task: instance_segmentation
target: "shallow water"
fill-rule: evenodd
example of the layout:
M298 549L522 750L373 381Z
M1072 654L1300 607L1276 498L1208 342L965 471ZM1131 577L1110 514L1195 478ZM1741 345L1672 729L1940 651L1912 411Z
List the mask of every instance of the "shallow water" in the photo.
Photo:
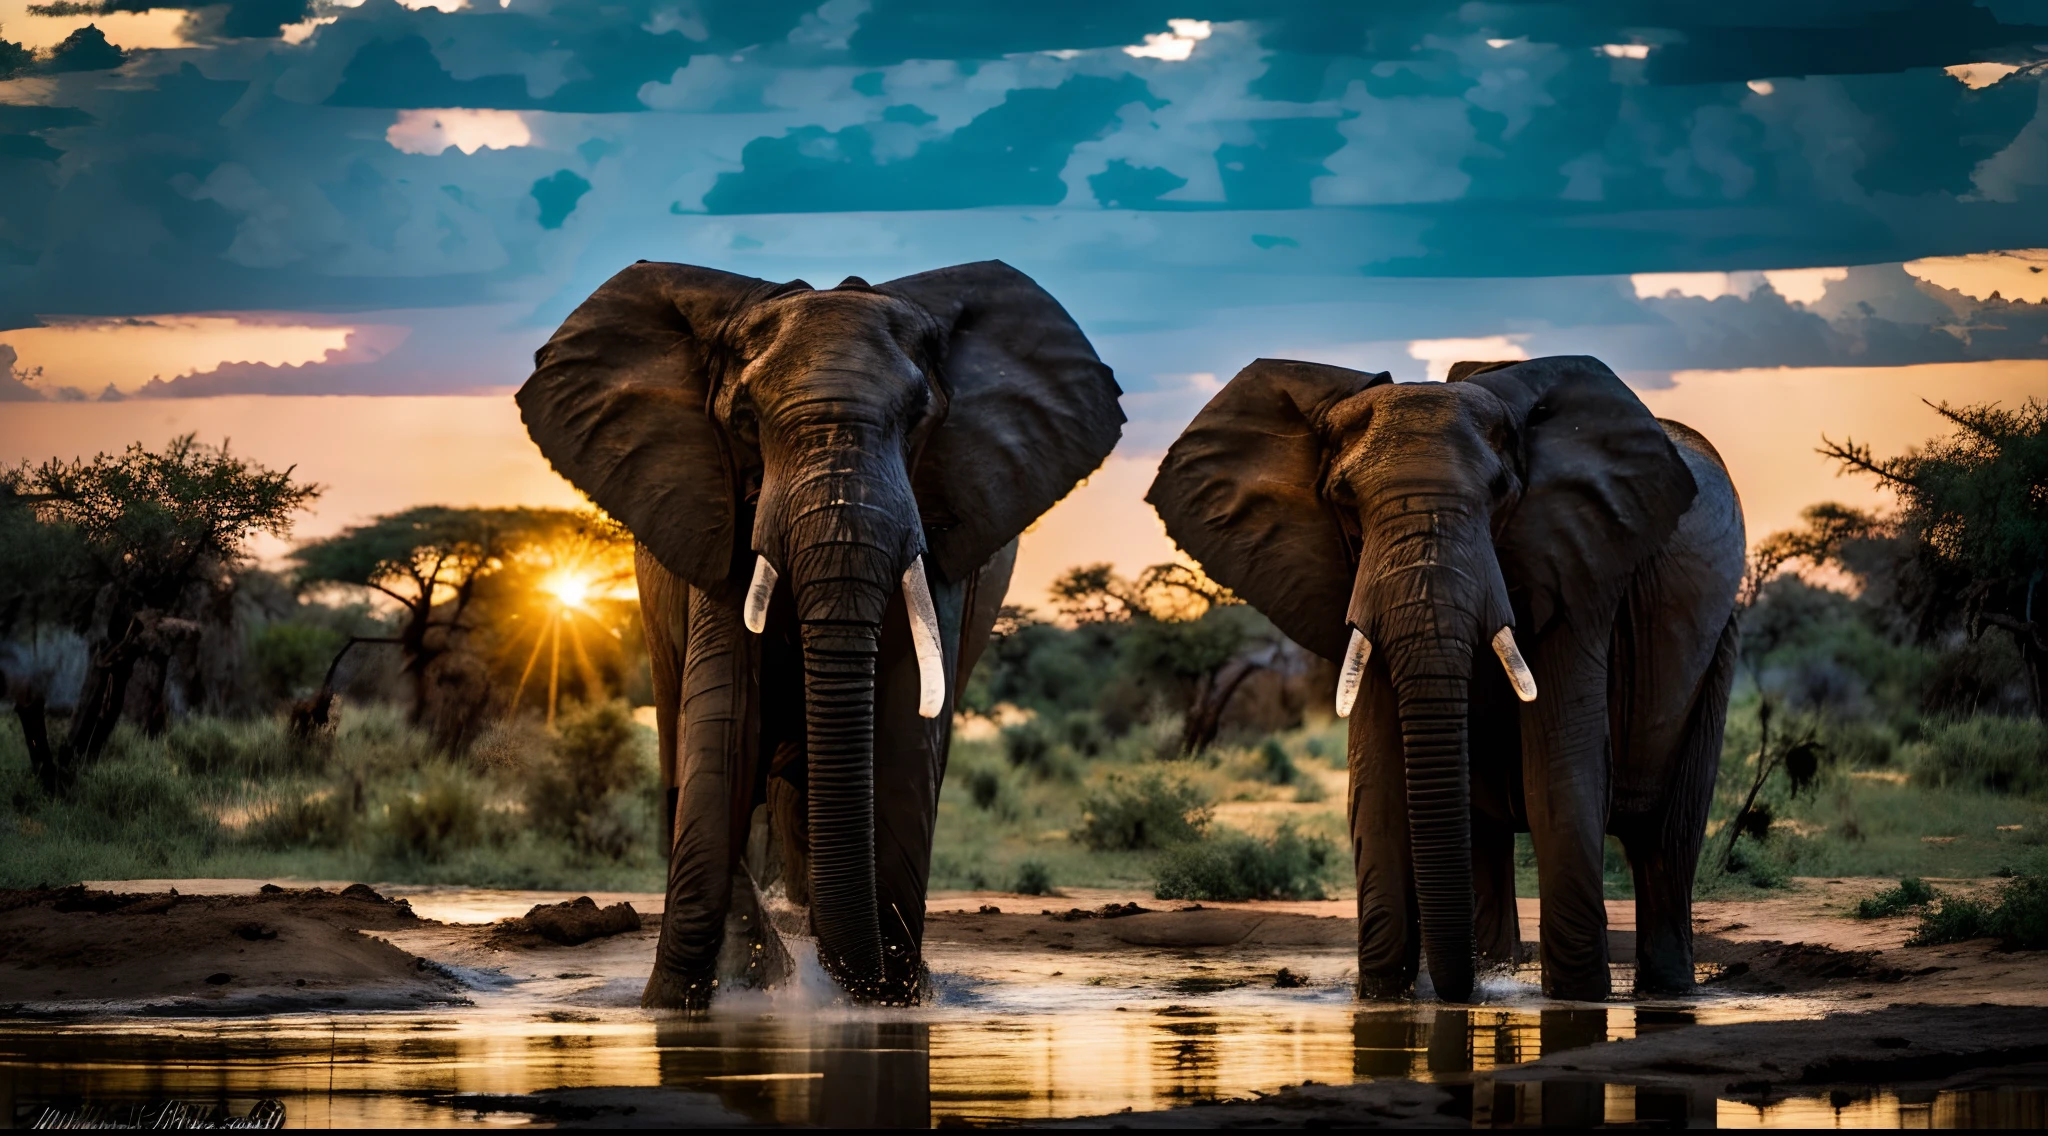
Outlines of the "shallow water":
M1689 1099L1682 1093L1594 1083L1494 1084L1494 1067L1689 1022L1757 1017L1754 1007L1363 1008L1312 995L1291 1003L1274 992L1253 998L1215 997L1165 1005L1085 1006L1059 1013L948 1008L882 1014L837 1012L719 1014L703 1020L657 1020L632 1011L513 1013L487 1007L438 1014L308 1015L252 1020L121 1021L86 1024L0 1023L0 1115L25 1124L43 1107L87 1101L102 1106L178 1100L220 1103L239 1115L265 1097L283 1102L289 1126L338 1127L532 1122L527 1113L480 1110L465 1094L517 1094L583 1086L688 1090L756 1122L905 1126L1098 1114L1252 1095L1290 1084L1396 1078L1447 1082L1476 1127L1658 1122L1725 1127L1842 1125L1860 1127L2036 1126L2048 1121L2048 1098L2041 1093L1919 1094L1783 1100L1761 1107L1731 1099Z

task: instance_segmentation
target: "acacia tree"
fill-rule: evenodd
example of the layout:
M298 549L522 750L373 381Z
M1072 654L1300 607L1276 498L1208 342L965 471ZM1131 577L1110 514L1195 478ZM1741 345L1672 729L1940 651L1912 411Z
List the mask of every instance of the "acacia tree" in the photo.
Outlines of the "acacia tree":
M72 550L67 562L56 566L54 592L42 598L44 614L63 608L85 632L90 650L84 684L64 749L48 778L54 781L99 756L127 704L131 682L140 664L153 660L151 705L161 704L164 664L178 644L198 631L196 610L233 584L233 571L246 560L246 541L256 533L287 536L294 515L319 495L318 487L294 480L292 468L275 472L187 435L175 438L158 452L134 443L121 455L19 466L5 477L12 524L23 524L24 509L46 544Z
M1825 441L1821 452L1850 469L1873 475L1898 494L1899 508L1889 522L1892 531L1910 543L1913 552L1911 605L1918 608L1922 635L1959 617L1973 638L1992 628L2010 636L2023 660L2035 716L2048 720L2048 542L2048 404L2030 398L2019 407L1930 405L1956 429L1901 456L1876 459L1866 444Z
M1133 671L1175 692L1184 710L1180 753L1194 754L1215 742L1225 711L1242 684L1255 673L1274 666L1285 646L1282 637L1263 617L1194 567L1174 562L1150 566L1134 581L1123 580L1106 563L1075 568L1056 580L1050 591L1062 615L1080 624L1117 623L1127 625L1120 650Z
M554 553L622 539L623 530L609 519L566 510L514 508L493 509L428 506L388 515L303 546L293 553L301 586L332 584L374 590L399 605L395 634L352 636L337 654L318 693L294 714L302 726L323 723L331 704L334 679L343 657L359 643L396 645L412 690L411 718L415 725L430 726L443 745L455 746L467 734L488 695L489 682L482 665L470 666L466 648L489 621L481 615L502 578L533 584L539 549ZM435 713L436 687L446 687L460 695L444 714Z

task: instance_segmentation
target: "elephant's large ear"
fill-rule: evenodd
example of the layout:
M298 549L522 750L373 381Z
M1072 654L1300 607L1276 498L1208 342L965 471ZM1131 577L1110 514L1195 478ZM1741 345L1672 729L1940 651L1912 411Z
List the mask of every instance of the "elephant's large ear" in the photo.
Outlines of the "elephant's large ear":
M1321 494L1326 444L1318 424L1331 405L1391 378L1312 362L1260 359L1242 370L1198 415L1169 450L1147 495L1177 545L1198 561L1208 575L1253 605L1297 643L1331 660L1342 659L1348 643L1346 619L1357 555L1337 516Z
M930 562L946 580L964 579L1098 468L1119 439L1124 418L1118 403L1120 388L1079 327L1053 297L1024 274L999 261L983 261L899 278L875 289L915 303L937 319L944 344L941 376L948 400L947 416L925 445L913 480L926 530Z
M722 433L710 417L707 402L713 376L711 335L748 297L774 289L767 281L693 266L642 261L614 275L574 311L535 356L536 369L516 396L530 436L558 472L634 533L665 567L690 583L709 589L728 581L737 558L732 464Z
M1651 412L1607 366L1592 357L1560 356L1453 371L1454 379L1486 388L1508 404L1520 424L1525 461L1523 497L1496 542L1504 573L1517 604L1533 621L1532 635L1540 635L1558 616L1592 615L1594 606L1610 602L1621 581L1669 537L1698 490L1689 469Z

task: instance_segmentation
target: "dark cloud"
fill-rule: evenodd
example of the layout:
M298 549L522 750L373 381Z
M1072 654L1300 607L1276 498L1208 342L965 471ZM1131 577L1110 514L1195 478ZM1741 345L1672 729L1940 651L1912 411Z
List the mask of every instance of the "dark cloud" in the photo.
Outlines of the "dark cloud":
M57 0L53 3L28 5L29 14L36 16L104 15L155 10L184 10L194 14L186 19L185 31L190 37L202 39L225 38L269 38L278 36L283 26L302 22L312 16L311 0L207 0L98 0L89 3L78 0Z
M1112 159L1101 173L1090 175L1088 181L1096 199L1103 207L1135 209L1158 206L1160 197L1186 185L1188 180L1160 167L1132 165L1122 159Z
M2041 2L1914 0L1881 14L1859 0L1797 0L1691 7L1632 0L1505 6L1436 0L1396 7L1286 0L1002 6L943 0L528 0L442 12L368 0L291 46L267 37L311 11L301 0L179 1L191 47L129 53L119 71L55 71L35 84L42 105L0 104L0 327L33 325L41 315L130 315L204 310L520 307L506 322L541 333L616 268L642 257L691 261L780 279L894 275L991 255L1012 259L1131 346L1128 367L1205 370L1262 336L1304 344L1512 333L1565 350L1598 348L1644 373L1692 366L2039 356L2036 308L1956 300L1856 274L1804 309L1763 290L1719 301L1639 301L1612 277L1632 273L1864 265L2048 243L2048 115L2038 68L1974 91L1939 70L1949 64L2038 59L2048 14ZM453 389L485 380L449 359L439 369L353 362L174 378L178 391L349 383L348 389ZM1213 21L1181 60L1135 57L1121 50L1167 31L1169 18ZM454 336L476 352L510 334L501 325ZM103 39L66 59L121 63ZM441 134L404 111L450 110ZM94 12L140 10L146 0L94 0Z
M467 80L456 80L439 61L424 37L414 35L392 40L377 39L359 49L348 63L340 84L327 99L328 105L341 107L526 109L536 105L521 74L495 74Z
M562 168L549 177L537 180L529 192L539 206L538 222L543 229L559 229L576 208L578 201L591 189L591 183L569 170Z
M997 205L1056 205L1068 195L1061 173L1076 144L1101 136L1125 104L1153 102L1143 82L1130 74L1115 79L1079 74L1056 87L1013 90L997 105L946 137L920 145L912 156L889 162L877 160L873 132L861 125L834 132L811 126L749 143L742 154L743 169L721 176L702 201L711 213L807 212L947 209Z
M89 24L74 31L52 49L49 58L42 63L42 70L53 73L83 72L109 70L120 67L126 58L122 50L109 42L106 36L95 25Z
M1334 118L1295 117L1256 120L1247 124L1256 140L1248 145L1223 145L1214 154L1227 203L1232 207L1248 209L1283 209L1308 207L1311 203L1311 179L1331 173L1321 162L1345 145Z

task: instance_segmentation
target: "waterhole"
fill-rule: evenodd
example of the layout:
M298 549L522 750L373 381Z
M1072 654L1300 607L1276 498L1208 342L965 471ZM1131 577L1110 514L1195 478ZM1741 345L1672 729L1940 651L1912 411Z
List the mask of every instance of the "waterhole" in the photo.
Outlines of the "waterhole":
M288 1126L343 1127L539 1122L686 1107L694 1119L889 1127L1005 1123L1255 1097L1290 1085L1394 1080L1442 1084L1450 1093L1441 1110L1481 1127L1624 1125L1941 1127L2036 1126L2048 1121L2048 1093L2023 1091L1838 1094L1767 1099L1593 1081L1510 1083L1493 1077L1501 1067L1653 1031L1757 1016L1750 1010L1707 1006L1544 1009L1363 1008L1315 999L1292 1005L1226 993L1184 1002L1082 1008L1062 1013L978 1013L941 1008L897 1013L761 1013L659 1021L631 1011L514 1014L489 1008L445 1014L297 1015L244 1021L0 1022L0 1115L23 1127L48 1108L133 1108L174 1099L247 1115L266 1099L283 1105Z

